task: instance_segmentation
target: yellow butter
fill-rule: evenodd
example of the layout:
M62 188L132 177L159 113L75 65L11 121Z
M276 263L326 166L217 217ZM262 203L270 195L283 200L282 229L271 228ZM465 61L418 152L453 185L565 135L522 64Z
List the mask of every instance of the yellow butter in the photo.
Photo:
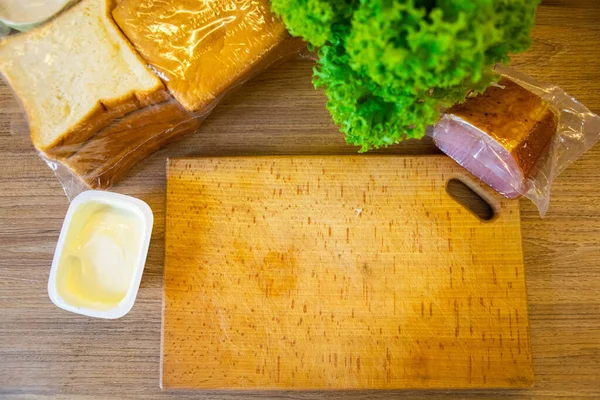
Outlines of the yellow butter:
M56 287L59 295L73 306L99 310L107 310L115 307L124 299L133 281L136 264L140 250L139 244L143 235L144 222L138 214L102 202L88 202L80 206L73 214L71 222L65 241L56 276Z

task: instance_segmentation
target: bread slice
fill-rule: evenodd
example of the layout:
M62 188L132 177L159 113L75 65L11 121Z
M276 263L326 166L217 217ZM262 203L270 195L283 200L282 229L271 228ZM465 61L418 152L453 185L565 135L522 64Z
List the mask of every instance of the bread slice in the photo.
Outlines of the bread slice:
M283 23L270 12L269 0L218 0L210 1L188 0L171 1L157 0L122 0L113 12L113 17L119 26L145 60L157 71L174 97L189 111L202 111L210 105L228 89L269 65L284 54L300 50L304 45L300 40L291 40Z
M107 189L132 167L167 144L186 134L195 132L199 127L202 119L192 115L188 112L174 99L170 99L164 102L137 110L115 121L110 125L99 132L69 157L54 159L68 168L76 175L89 187L95 189Z
M84 0L49 23L26 33L10 36L0 43L0 70L22 103L27 114L33 143L40 150L46 153L63 156L76 150L78 146L114 120L144 106L165 100L169 96L160 79L153 74L115 24L110 14L113 6L111 0Z

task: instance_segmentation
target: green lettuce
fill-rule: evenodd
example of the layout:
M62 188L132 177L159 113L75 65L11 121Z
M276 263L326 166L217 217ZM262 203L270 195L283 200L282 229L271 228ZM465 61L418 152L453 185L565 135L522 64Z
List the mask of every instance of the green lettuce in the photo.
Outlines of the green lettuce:
M530 34L539 0L282 0L271 0L273 11L282 18L291 33L304 38L319 53L313 79L315 87L323 87L328 98L327 107L349 143L360 146L360 152L387 146L408 138L420 138L424 135L426 127L438 121L441 110L465 99L468 93L484 91L495 79L490 67L499 62L507 63L509 54L526 50L531 45Z

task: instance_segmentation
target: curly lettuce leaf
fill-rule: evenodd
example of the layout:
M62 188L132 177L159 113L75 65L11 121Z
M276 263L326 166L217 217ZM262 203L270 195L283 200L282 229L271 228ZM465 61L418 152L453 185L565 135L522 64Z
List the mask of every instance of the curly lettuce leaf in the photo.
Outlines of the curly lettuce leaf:
M361 151L387 146L408 138L419 138L424 135L426 127L438 121L441 110L465 99L469 92L483 92L495 79L490 69L496 62L508 62L508 54L526 50L530 44L529 34L534 22L535 10L540 0L355 0L346 2L338 0L272 0L273 10L281 16L292 34L302 36L314 46L319 47L319 60L314 72L315 87L324 87L328 99L327 106L334 121L346 135L347 142L360 146Z
M370 78L353 70L348 63L348 56L340 44L334 45L322 46L319 52L320 59L314 73L314 80L315 87L324 87L328 98L327 107L330 112L335 123L339 125L341 131L346 133L347 142L361 147L361 152L374 148L385 147L395 143L404 138L422 138L427 125L439 119L439 111L430 97L426 101L418 102L415 96L409 91L395 93L394 101L387 101L382 94L381 88Z
M347 21L352 14L356 1L333 0L329 1L317 0L273 0L271 7L273 11L282 18L286 26L292 35L302 37L313 46L322 46L332 37L332 26L337 23Z

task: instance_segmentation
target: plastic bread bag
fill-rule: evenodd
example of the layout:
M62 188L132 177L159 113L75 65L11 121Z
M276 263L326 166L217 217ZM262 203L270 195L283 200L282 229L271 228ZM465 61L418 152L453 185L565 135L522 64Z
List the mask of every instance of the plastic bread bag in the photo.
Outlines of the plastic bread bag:
M440 120L429 133L438 147L461 165L504 196L513 199L523 196L531 200L537 207L542 218L548 210L551 185L558 175L600 139L600 117L592 112L557 86L538 82L531 78L510 68L498 65L494 70L502 76L498 83L481 94L468 98L464 103L456 105L447 110Z
M5 38L0 43L0 72L24 108L29 127L28 131L35 147L55 172L69 198L88 188L107 189L137 163L181 136L197 131L204 120L225 95L274 63L301 51L305 46L302 41L290 37L283 24L270 13L267 0L240 1L236 0L120 0L83 0L49 22L32 30Z

